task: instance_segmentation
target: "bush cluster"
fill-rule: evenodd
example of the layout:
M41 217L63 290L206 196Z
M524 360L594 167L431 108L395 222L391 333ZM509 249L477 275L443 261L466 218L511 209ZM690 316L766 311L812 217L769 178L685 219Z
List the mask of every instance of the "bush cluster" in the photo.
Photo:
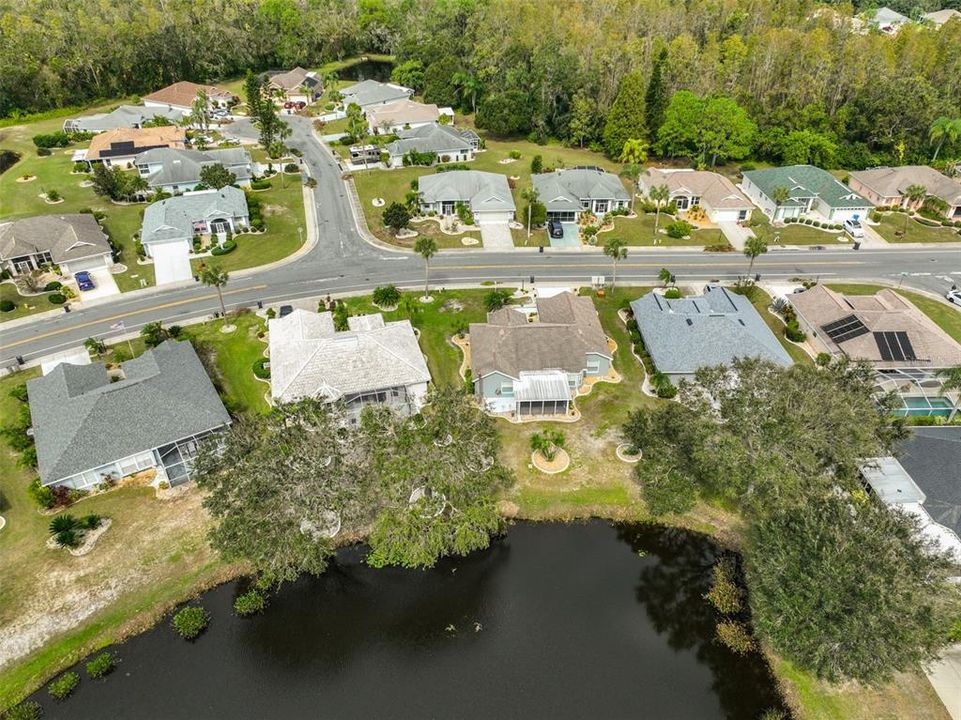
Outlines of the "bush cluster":
M58 147L65 147L70 144L70 136L65 132L61 130L50 133L36 135L32 138L34 145L38 148L48 149Z
M682 296L680 289L676 287L672 287L667 289L664 293L664 297L667 299L680 299Z
M456 170L471 170L470 166L465 163L452 163L446 164L439 165L435 168L435 172L439 173Z
M51 281L44 286L44 292L52 292L58 290L62 287L62 283L58 281Z
M85 668L88 675L95 680L103 677L112 672L115 667L115 662L111 652L102 652L86 663Z
M208 612L203 608L199 606L190 606L182 609L173 616L172 625L174 628L184 639L191 640L197 637L205 630L209 623L210 617Z
M38 703L31 701L25 701L8 709L4 717L7 720L39 720L42 715L42 708Z
M47 687L50 696L56 700L63 700L73 693L80 681L80 677L78 673L72 671L64 674L49 683Z
M401 295L400 291L393 285L376 287L372 294L373 303L382 308L395 306L400 302Z
M11 312L16 308L16 304L12 301L6 299L1 301L0 302L0 312Z
M755 646L754 640L750 633L743 623L733 620L726 620L718 623L716 630L716 634L718 641L738 655L744 655L752 651Z
M734 564L731 558L723 558L715 565L711 587L704 597L721 613L727 615L739 613L743 608L743 599L742 592L736 581Z
M256 179L251 181L250 186L251 190L263 190L270 189L272 185L271 181L266 179Z
M689 223L682 220L676 220L667 224L666 229L665 227L668 236L674 239L681 239L691 234L695 228Z
M231 239L225 241L222 245L218 245L211 250L211 256L219 256L227 254L236 249L237 245L236 241Z
M262 594L254 588L236 598L234 602L234 610L237 615L243 617L248 617L262 612L265 607L265 600Z
M65 303L67 299L65 295L61 293L54 293L48 296L49 302L56 305L61 305Z
M271 375L268 358L260 358L253 363L252 368L254 375L258 378L266 380L270 379Z
M651 384L659 398L668 399L674 398L677 394L677 388L671 382L666 374L659 372L655 372L651 379Z

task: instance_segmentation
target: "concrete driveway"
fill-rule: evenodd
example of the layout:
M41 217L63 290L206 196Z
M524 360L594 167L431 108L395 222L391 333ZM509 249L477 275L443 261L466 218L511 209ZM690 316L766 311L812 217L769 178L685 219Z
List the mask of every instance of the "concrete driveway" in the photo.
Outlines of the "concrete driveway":
M738 251L743 251L748 238L753 237L754 233L748 228L740 225L735 221L724 221L717 224L724 236L733 247Z
M111 272L106 268L100 268L87 271L92 278L95 286L93 290L83 291L80 294L81 301L89 301L119 295L120 291Z
M479 225L480 229L484 250L494 252L498 251L513 250L514 248L511 232L507 222L502 223L492 223Z
M187 247L181 242L167 244L163 243L154 244L151 251L154 262L155 280L157 286L190 280L193 276Z
M581 246L578 223L560 223L563 230L563 237L559 238L549 237L551 247L558 248L575 248Z

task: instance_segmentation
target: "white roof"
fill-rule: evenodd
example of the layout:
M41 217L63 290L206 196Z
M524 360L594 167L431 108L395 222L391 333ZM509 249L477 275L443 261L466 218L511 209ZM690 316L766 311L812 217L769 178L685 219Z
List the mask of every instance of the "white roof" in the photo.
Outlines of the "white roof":
M519 379L514 382L514 391L516 400L521 402L526 401L566 401L571 399L571 391L566 372L558 370L551 371L523 371L519 373Z
M307 397L335 400L350 394L430 382L430 374L409 320L385 322L380 314L353 317L348 319L349 331L336 332L331 313L315 313L297 309L283 318L269 320L269 338L272 398L283 403Z

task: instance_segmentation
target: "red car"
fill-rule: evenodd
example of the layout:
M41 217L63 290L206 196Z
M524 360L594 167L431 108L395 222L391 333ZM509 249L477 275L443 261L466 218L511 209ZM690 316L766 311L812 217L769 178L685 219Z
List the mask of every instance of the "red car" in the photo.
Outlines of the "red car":
M286 101L283 105L284 109L290 109L293 107L294 103L290 101Z

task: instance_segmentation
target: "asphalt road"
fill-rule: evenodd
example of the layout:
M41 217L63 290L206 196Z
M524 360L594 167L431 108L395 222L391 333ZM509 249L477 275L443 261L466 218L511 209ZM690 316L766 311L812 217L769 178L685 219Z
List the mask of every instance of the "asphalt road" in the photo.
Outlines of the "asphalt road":
M318 295L362 292L387 283L413 288L424 283L424 262L418 255L369 245L356 230L345 187L334 159L313 137L308 119L289 117L292 133L287 143L303 151L303 159L318 186L313 190L320 236L313 250L289 264L231 279L224 293L227 310ZM0 324L0 362L20 356L26 361L80 344L90 336L107 337L118 334L109 327L122 320L127 331L133 331L154 320L174 323L220 310L215 291L199 284L185 288L128 293L107 304L97 305L7 328ZM768 281L802 277L825 280L885 280L941 294L954 283L961 284L961 249L932 247L921 249L854 250L849 248L773 250L758 259L753 269ZM475 285L485 281L512 283L567 283L588 284L593 276L612 274L610 260L597 253L544 251L501 253L462 251L438 254L431 260L431 287ZM715 254L689 250L644 250L635 247L618 267L618 285L657 283L658 270L668 266L681 283L715 280L730 281L746 271L747 263L740 254ZM233 134L255 136L255 130L241 120L230 127Z

